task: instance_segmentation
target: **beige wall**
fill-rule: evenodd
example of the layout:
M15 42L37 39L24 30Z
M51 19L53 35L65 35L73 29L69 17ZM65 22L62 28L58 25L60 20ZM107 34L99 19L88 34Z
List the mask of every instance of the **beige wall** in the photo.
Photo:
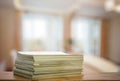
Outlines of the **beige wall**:
M107 45L107 50L108 58L115 62L120 64L120 16L116 16L111 18L110 19L110 20L108 24L107 31L107 42L108 40Z
M8 8L0 7L0 57L4 56L5 58L5 55L9 63L6 63L11 66L11 62L10 53L11 51L14 47L14 18L15 14L14 13L14 9L10 8Z

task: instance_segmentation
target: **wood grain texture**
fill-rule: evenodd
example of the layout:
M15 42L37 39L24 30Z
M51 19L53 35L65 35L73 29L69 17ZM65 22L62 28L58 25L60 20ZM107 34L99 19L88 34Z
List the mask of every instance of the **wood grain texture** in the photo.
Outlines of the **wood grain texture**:
M42 81L94 81L92 80L96 81L98 80L101 81L99 80L106 81L110 81L111 80L116 81L114 80L120 81L120 73L83 73L83 75L84 76L80 77L75 76L77 77L73 77L59 78L49 79L39 80ZM31 81L31 80L23 78L16 76L13 75L13 72L1 72L0 75L0 80L15 81Z

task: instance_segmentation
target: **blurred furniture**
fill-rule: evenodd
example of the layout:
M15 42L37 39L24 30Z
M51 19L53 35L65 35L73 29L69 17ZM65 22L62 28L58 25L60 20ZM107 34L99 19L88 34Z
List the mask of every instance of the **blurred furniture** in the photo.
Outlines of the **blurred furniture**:
M101 57L99 57L92 55L85 55L84 58L84 65L87 65L87 67L91 67L98 72L120 72L120 66L119 66L116 64L108 60Z

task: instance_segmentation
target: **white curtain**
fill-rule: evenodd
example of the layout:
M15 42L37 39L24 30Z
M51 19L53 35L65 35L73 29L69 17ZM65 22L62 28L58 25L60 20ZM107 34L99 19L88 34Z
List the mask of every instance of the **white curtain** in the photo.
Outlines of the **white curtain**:
M72 22L72 37L73 43L72 47L73 51L78 52L80 52L86 54L91 54L100 55L100 41L101 25L101 20L99 19L90 18L80 17L75 17Z
M23 50L32 50L47 51L62 51L63 49L63 19L62 17L57 15L58 16L49 15L45 14L47 15L32 13L24 13L22 17L22 38L23 46Z

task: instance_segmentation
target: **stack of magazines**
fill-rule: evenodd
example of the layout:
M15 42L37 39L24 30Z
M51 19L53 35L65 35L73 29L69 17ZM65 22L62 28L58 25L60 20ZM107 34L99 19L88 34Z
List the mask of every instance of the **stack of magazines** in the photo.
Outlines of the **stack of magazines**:
M82 75L81 71L82 73L83 56L84 55L70 55L66 53L60 52L18 52L17 54L17 58L15 64L14 74L19 76L34 80L50 78L68 77L75 76L80 76Z

